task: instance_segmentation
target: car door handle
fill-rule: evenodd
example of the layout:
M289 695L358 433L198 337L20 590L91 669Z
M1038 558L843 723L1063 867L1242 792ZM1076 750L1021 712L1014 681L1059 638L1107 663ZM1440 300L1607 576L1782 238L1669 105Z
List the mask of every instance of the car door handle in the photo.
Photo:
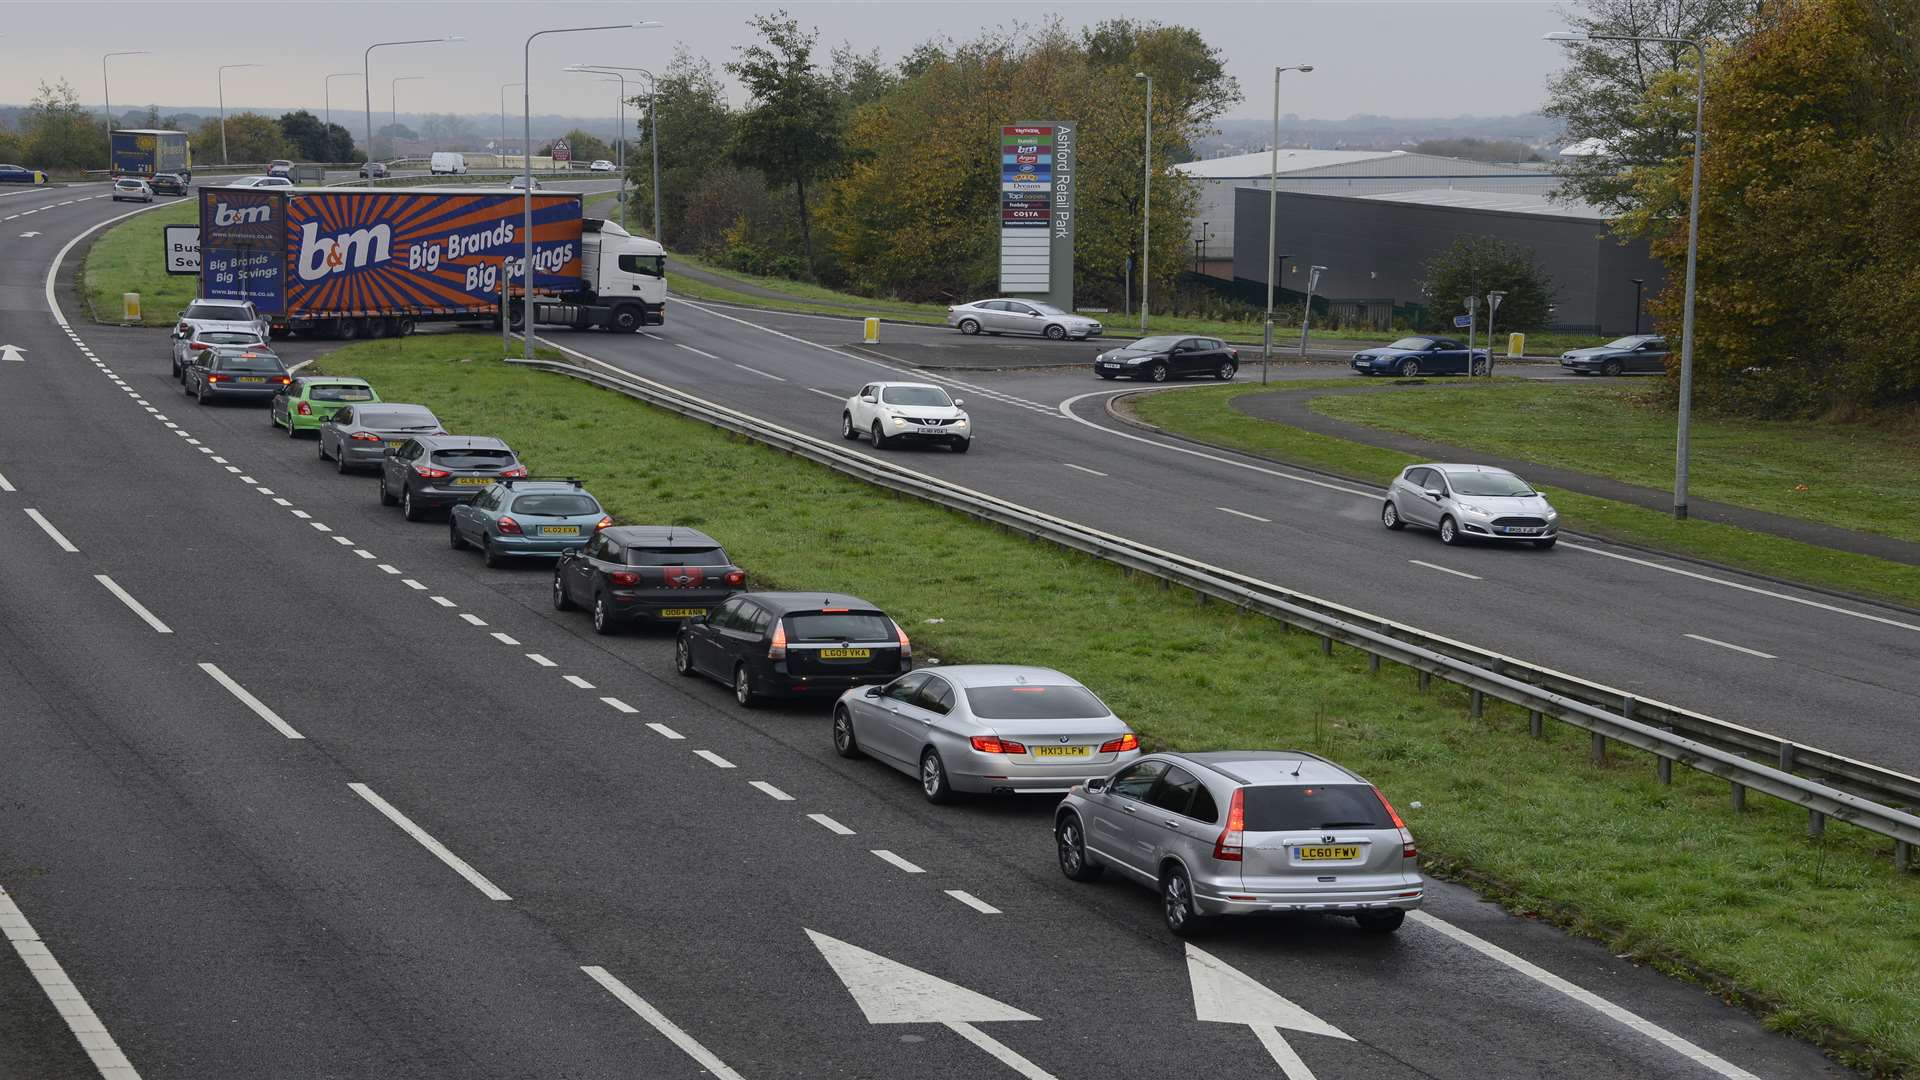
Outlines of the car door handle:
M1162 822L1166 828L1178 830L1179 826L1178 822L1171 820L1166 820Z
M1132 805L1127 805L1123 807L1124 812L1131 815L1136 813L1136 807Z

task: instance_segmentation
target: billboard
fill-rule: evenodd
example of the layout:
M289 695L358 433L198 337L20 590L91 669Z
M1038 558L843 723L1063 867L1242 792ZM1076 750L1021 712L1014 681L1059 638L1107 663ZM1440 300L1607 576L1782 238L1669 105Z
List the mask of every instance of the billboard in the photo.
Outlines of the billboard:
M1001 294L1044 297L1062 310L1072 310L1074 177L1077 152L1077 124L1059 121L1036 121L1004 125L997 129L997 155L1000 168Z
M202 283L201 294L205 298L252 301L263 314L284 311L285 293L283 249L287 195L271 190L236 188L202 188L200 195Z

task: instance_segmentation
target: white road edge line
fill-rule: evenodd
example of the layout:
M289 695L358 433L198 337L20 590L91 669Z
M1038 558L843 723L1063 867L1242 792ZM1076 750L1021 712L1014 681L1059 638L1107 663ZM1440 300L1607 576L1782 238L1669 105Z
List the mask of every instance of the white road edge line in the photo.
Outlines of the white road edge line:
M728 769L736 768L734 764L716 753L706 749L697 749L692 753L719 768Z
M924 869L886 849L872 849L870 853L887 863L909 874L916 874L925 873Z
M512 899L467 863L449 850L367 786L361 783L349 783L349 788L366 801L490 899L504 901Z
M31 519L64 551L68 553L78 553L79 549L75 546L38 510L34 508L25 508L24 513Z
M130 609L158 633L169 634L174 632L107 575L96 574L95 579L117 597Z
M766 781L749 781L751 786L777 801L793 801L793 797L789 795L779 788Z
M237 682L212 663L200 662L198 667L220 684L258 716L290 740L300 740L306 738Z
M87 1055L105 1080L139 1080L139 1074L118 1047L97 1016L5 889L0 887L0 927Z
M1687 633L1682 636L1698 641L1764 659L1778 659L1778 656L1705 636L1691 633Z
M833 832L837 835L847 836L855 834L854 830L848 828L826 814L820 813L807 814L809 819Z
M983 914L1002 914L1001 910L983 901L963 890L950 889L945 890L945 894Z
M1239 517L1263 523L1271 523L1272 519L1267 518L1226 507L1216 507L1217 510Z
M1476 581L1484 580L1482 577L1418 559L1408 559L1409 563L1440 572Z
M582 966L581 970L663 1035L704 1069L720 1080L746 1080L743 1076L728 1066L710 1051L629 988L601 966Z
M1630 1012L1490 942L1424 911L1411 911L1409 919L1434 930L1475 951L1640 1033L1696 1063L1730 1080L1761 1080L1757 1076Z
M738 368L774 381L788 382L786 378L747 365L736 363L732 365Z
M1063 463L1064 467L1095 476L1106 477L1110 475L1107 473L1071 463Z

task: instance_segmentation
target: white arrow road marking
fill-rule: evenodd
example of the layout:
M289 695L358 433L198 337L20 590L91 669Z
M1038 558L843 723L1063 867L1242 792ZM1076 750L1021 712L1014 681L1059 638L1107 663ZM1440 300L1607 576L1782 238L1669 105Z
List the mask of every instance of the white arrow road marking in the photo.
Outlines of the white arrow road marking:
M1314 1080L1314 1075L1280 1034L1281 1028L1352 1041L1348 1035L1207 952L1189 944L1185 950L1197 1021L1248 1025L1289 1080Z
M0 345L0 359L12 362L24 362L24 350L13 344Z
M20 234L21 238L32 238L41 235L41 233L37 231L28 231Z
M1029 1080L1057 1080L1053 1076L975 1027L976 1023L1038 1020L1035 1016L975 992L832 937L807 929L807 933L871 1024L927 1023L944 1025Z
M601 966L583 966L581 970L666 1037L708 1072L720 1080L744 1080L741 1074L729 1067L701 1044Z

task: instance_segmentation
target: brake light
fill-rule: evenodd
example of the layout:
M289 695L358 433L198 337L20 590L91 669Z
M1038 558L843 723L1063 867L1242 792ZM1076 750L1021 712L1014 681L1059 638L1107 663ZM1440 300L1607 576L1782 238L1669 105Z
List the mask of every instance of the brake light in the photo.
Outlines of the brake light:
M902 658L912 658L912 649L909 637L905 633L899 626L897 622L893 622L899 645L900 654Z
M640 584L640 575L633 571L612 571L609 576L611 583L618 586L634 586Z
M842 607L824 607L820 610L824 613L847 613L850 609Z
M1119 738L1108 741L1101 745L1100 752L1105 753L1125 752L1138 749L1139 744L1137 736L1134 732L1129 732Z
M504 516L499 519L498 524L499 531L503 534L518 535L524 535L522 528L511 516Z
M176 332L182 334L187 334L191 331L191 327L189 323L182 321L176 328Z
M596 532L611 527L613 523L612 519L608 516L603 516L596 524L594 528Z
M1417 848L1409 830L1395 808L1377 786L1373 786L1372 790L1388 813L1394 826L1398 829L1403 846L1402 857L1410 859L1418 856Z
M523 478L528 476L528 470L523 466L518 466L511 469L505 470L498 474L501 478Z
M787 656L787 638L784 627L784 621L775 624L771 645L768 654L768 660L784 660Z
M1236 788L1231 799L1225 827L1214 845L1213 857L1220 861L1242 861L1245 819L1244 804L1244 788Z
M302 401L298 403L296 411L299 415L306 416L312 415L312 410L308 402Z
M433 467L422 463L416 463L412 467L418 476L429 479L437 479L446 478L451 475L450 471Z
M727 573L723 579L728 586L737 587L743 586L745 581L745 575L743 571L735 570Z
M292 380L291 377L282 376L277 378L276 381L282 385L290 385Z
M373 442L377 443L382 441L381 436L370 432L361 431L352 433L348 438L352 441ZM304 413L308 411L305 403L303 402L300 410Z
M206 343L194 341L189 343L189 348L194 351L205 351L211 349L212 345Z
M222 379L226 377L218 374L208 373L204 377L208 383L216 383L222 380Z
M974 750L985 753L1004 754L1023 754L1027 752L1024 744L991 736L972 736L969 741Z

